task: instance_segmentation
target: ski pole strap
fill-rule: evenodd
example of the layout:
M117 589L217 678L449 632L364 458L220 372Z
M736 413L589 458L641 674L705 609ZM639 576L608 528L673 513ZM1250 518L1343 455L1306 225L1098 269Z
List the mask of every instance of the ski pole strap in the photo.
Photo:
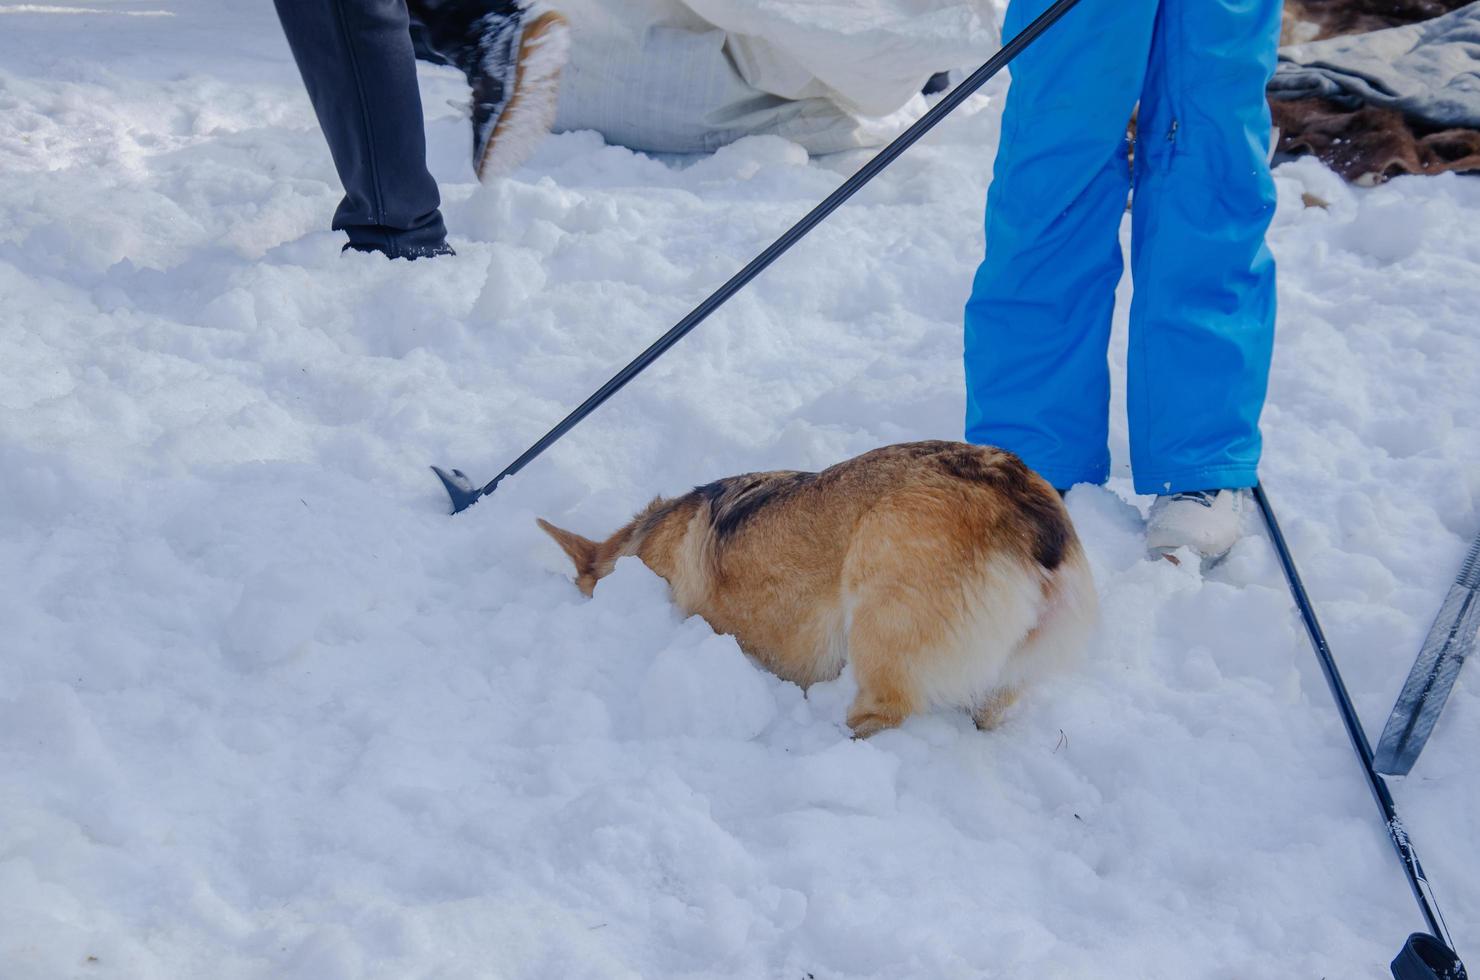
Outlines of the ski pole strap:
M1391 963L1390 967L1395 980L1467 980L1467 970L1451 950L1432 936L1424 933L1414 933L1409 937L1404 946Z
M987 82L1080 1L1076 0L1057 0L925 114L878 153L767 248L584 401L566 417L476 493L475 499L493 492L501 480L518 472L662 355L871 180Z
M1255 484L1253 493L1269 532L1270 539L1282 567L1292 597L1298 609L1312 647L1315 652L1373 796L1383 816L1390 839L1401 860L1412 891L1432 935L1414 934L1391 965L1396 980L1466 980L1465 968L1452 949L1452 943L1419 859L1385 782L1374 768L1371 748L1273 510L1262 484ZM1423 968L1429 972L1412 972Z

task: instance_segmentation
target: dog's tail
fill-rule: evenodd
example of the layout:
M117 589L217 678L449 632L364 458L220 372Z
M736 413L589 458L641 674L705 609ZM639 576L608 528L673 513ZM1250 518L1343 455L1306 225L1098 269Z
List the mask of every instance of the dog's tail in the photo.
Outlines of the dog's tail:
M599 543L554 525L539 517L536 523L554 539L574 563L576 570L576 582L582 593L589 597L593 594L595 583L609 571L615 556L606 561L607 568L601 569L602 561L603 543Z
M543 519L537 519L537 524L552 537L572 560L576 569L576 584L588 598L592 595L597 582L612 572L618 558L637 554L653 522L648 515L662 501L656 501L645 512L604 541L597 542L556 526Z

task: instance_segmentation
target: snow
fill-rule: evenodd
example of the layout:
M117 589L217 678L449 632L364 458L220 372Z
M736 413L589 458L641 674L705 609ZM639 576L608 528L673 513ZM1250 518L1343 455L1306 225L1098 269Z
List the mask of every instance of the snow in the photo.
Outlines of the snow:
M803 694L749 663L730 639L677 616L660 581L630 559L584 601L535 515L593 534L610 531L653 496L753 468L820 467L885 442L960 435L960 312L977 258L1001 85L978 97L605 408L465 516L450 521L428 462L490 476L861 163L860 155L814 161L780 139L750 139L703 160L652 160L578 132L552 139L508 182L474 189L453 74L423 69L430 142L459 258L410 264L344 254L325 226L339 195L328 156L268 6L211 0L0 5L0 968L10 978L697 977L1378 977L1418 917L1264 538L1253 534L1215 571L1143 560L1143 509L1124 475L1068 498L1100 583L1104 622L1081 666L1030 692L996 733L978 733L964 715L931 714L862 743L847 739L848 675ZM1282 268L1280 336L1266 423L1265 478L1366 726L1375 738L1480 519L1480 181L1450 175L1351 189L1315 162L1284 165L1272 244ZM1423 758L1394 791L1462 953L1480 948L1480 863L1472 815L1480 809L1480 687L1464 673Z

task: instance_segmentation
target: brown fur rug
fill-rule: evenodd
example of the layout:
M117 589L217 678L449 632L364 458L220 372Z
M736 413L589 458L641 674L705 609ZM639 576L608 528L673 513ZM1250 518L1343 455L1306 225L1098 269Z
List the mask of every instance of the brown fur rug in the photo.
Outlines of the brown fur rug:
M1436 129L1389 109L1366 106L1354 110L1326 98L1270 101L1274 124L1279 134L1277 154L1283 157L1313 154L1350 182L1366 185L1380 183L1402 174L1433 174L1446 171L1480 172L1480 131L1465 129ZM1282 44L1301 43L1340 35L1364 33L1431 19L1467 5L1472 0L1285 0Z
M1282 44L1299 43L1341 35L1362 33L1431 19L1464 6L1472 0L1285 0Z
M1377 184L1403 174L1434 174L1446 171L1480 172L1480 131L1465 129L1427 130L1394 110L1365 106L1353 111L1327 99L1313 98L1270 102L1275 126L1280 130L1278 153L1290 156L1314 154L1348 181L1364 185Z

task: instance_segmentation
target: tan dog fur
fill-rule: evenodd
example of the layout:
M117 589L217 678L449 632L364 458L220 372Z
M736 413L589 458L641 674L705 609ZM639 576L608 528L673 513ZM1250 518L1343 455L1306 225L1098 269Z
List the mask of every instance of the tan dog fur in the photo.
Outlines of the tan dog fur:
M814 474L788 471L749 474L717 481L675 498L656 500L609 538L598 543L539 520L575 563L579 589L588 596L621 556L634 555L669 583L676 602L686 614L697 614L773 672L802 686L834 678L850 659L860 689L846 719L856 736L867 737L933 705L967 708L983 730L993 727L1024 685L1081 647L1096 619L1096 596L1091 575L1066 510L1054 489L1009 452L953 442L923 442L883 447Z

